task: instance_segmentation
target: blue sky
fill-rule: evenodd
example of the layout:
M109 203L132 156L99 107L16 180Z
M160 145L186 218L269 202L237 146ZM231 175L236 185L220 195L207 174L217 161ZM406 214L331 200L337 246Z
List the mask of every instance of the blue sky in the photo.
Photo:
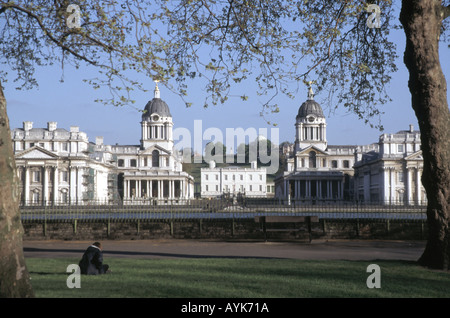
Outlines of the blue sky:
M76 70L67 65L63 70L59 66L37 69L36 76L40 87L30 90L16 90L12 76L4 86L9 119L11 128L22 127L23 121L32 121L35 127L46 127L48 121L58 121L58 127L68 129L72 126L79 126L81 131L87 132L90 141L95 141L95 136L103 136L105 144L140 144L140 126L141 114L138 109L142 110L148 101L153 98L154 84L150 78L144 83L148 89L147 93L137 92L133 97L136 101L136 105L120 107L108 106L94 102L95 99L107 97L107 91L95 90L82 80L96 69L90 68ZM271 126L259 115L261 110L263 100L259 100L252 88L252 83L247 82L235 88L249 96L249 101L241 101L239 97L229 99L225 104L203 109L203 102L206 96L201 88L189 91L188 99L195 102L191 108L186 108L181 98L161 86L161 97L169 105L173 118L175 128L188 128L193 134L194 120L201 120L203 131L210 127L218 128L223 131L224 137L226 128L266 128L270 131ZM398 50L398 71L392 75L392 79L388 89L392 102L382 106L382 123L386 133L393 133L408 128L411 123L417 129L418 125L410 103L411 98L407 85L408 73L403 63L403 55L405 40L402 30L393 32ZM354 115L339 110L335 113L330 113L330 105L322 104L327 121L327 139L329 145L361 145L377 142L381 132L365 124ZM287 141L294 142L295 136L294 125L299 106L306 100L307 92L306 86L293 100L280 95L275 102L280 106L280 112L269 116L269 120L278 124L280 142ZM450 76L450 50L445 42L441 47L441 65L447 80ZM64 83L59 82L63 75Z

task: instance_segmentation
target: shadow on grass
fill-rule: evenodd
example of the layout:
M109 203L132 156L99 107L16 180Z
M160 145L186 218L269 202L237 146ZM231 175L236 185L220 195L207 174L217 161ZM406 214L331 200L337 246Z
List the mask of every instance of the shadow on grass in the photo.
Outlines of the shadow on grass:
M228 259L280 259L273 257L263 257L245 256L223 255L205 255L187 254L173 253L151 252L124 251L106 251L103 253L105 258L110 256L112 257L116 256L123 257L151 257L149 256L168 258L174 258L197 259L207 258ZM85 250L67 249L56 249L34 248L23 248L24 252L33 253L45 253L49 255L50 258L52 254L67 254L63 256L66 257L72 254L75 254L81 258Z
M400 260L340 261L311 261L287 259L225 258L196 257L176 259L149 259L109 258L107 262L112 268L113 274L90 277L82 275L82 290L70 290L64 285L69 273L61 272L69 264L75 262L73 258L40 259L32 258L26 260L39 297L91 297L100 298L115 297L148 298L161 297L178 298L182 297L195 298L205 297L282 298L313 298L324 297L328 298L381 297L389 298L410 297L447 297L450 293L450 273L431 271L419 266L417 262ZM366 271L369 264L378 264L381 269L381 289L369 289L365 283L371 273Z

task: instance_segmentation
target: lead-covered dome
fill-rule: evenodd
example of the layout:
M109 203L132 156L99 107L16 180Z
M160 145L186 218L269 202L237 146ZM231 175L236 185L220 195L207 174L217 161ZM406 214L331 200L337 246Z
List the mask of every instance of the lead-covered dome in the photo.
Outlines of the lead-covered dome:
M144 111L143 118L148 117L149 117L153 114L157 114L162 117L172 117L168 106L166 102L159 98L153 98L152 100L148 102L144 109Z
M321 107L316 101L307 99L309 100L306 101L300 106L297 117L300 117L305 118L309 115L313 115L317 117L324 117L322 108Z
M147 103L144 109L144 113L142 116L143 119L148 118L152 115L155 114L159 115L161 117L172 117L168 106L166 102L163 101L160 97L160 92L158 86L156 85L154 94L154 98Z
M314 94L311 87L309 87L308 95L308 99L299 107L297 118L305 118L309 115L314 115L315 117L319 117L326 118L324 117L322 108L319 103L317 103L314 99Z

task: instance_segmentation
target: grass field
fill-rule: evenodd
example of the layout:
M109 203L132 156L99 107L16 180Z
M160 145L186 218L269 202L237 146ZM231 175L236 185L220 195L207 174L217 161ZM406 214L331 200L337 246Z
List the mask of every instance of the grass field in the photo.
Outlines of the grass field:
M221 259L215 258L193 259L149 260L121 258L107 258L112 270L111 274L96 276L80 276L81 288L68 288L66 282L72 272L65 272L68 265L77 263L78 259L58 258L53 259L35 258L28 258L27 263L36 297L57 298L106 298L110 297L153 298L283 298L316 297L383 297L387 298L408 297L450 297L450 273L424 269L412 262L400 261L312 261L277 259ZM369 289L365 283L371 273L366 272L367 266L374 263L381 267L381 288Z

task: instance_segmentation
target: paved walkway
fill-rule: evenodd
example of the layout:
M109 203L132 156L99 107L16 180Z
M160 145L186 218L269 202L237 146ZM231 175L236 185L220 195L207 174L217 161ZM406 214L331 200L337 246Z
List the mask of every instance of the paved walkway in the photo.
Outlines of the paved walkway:
M205 258L209 257L226 258L279 258L313 260L380 260L384 259L391 260L405 260L416 261L421 255L425 246L425 242L409 241L368 241L352 240L314 241L310 244L301 242L221 241L166 239L168 240L126 240L112 241L108 240L102 241L104 257L122 257L151 259L172 258ZM85 249L94 242L88 241L60 241L51 240L47 241L23 241L25 257L73 257L80 258Z

